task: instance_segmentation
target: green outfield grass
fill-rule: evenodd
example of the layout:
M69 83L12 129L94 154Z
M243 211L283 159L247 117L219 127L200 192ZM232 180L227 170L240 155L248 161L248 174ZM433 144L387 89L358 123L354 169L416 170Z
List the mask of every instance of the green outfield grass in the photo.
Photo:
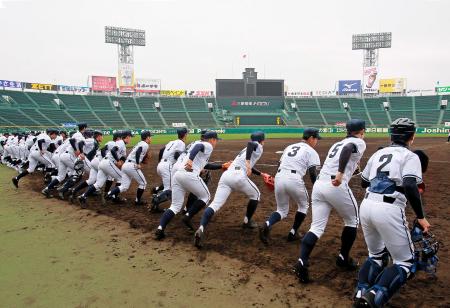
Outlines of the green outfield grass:
M178 137L174 134L165 134L157 135L152 137L152 144L158 145L161 144L165 144L172 140L176 139ZM265 135L267 139L300 138L301 136L300 134L288 133L270 133ZM249 134L219 134L219 137L225 140L245 140L249 139ZM325 138L340 138L345 137L345 133L321 133L321 136ZM388 133L367 133L365 138L379 138L388 137ZM446 135L418 134L415 136L421 138L423 137L446 138ZM198 134L190 134L188 137L188 143L192 141L198 140L201 136ZM139 135L133 137L131 142L129 146L131 147L140 141ZM113 139L111 135L103 137L103 144Z

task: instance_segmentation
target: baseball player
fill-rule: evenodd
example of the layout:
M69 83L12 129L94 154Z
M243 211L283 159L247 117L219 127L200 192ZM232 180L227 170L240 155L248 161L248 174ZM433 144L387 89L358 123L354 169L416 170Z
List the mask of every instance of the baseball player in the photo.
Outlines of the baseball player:
M277 210L271 214L260 230L260 238L263 243L268 244L272 226L283 219L287 217L289 210L289 201L293 200L298 206L293 225L287 237L289 242L299 239L297 231L305 218L309 207L309 197L303 179L307 171L313 184L315 183L317 176L317 172L316 168L320 166L320 159L318 154L314 149L321 138L319 134L319 130L314 128L306 128L303 133L303 141L288 146L283 152L275 179L275 197L277 204Z
M47 197L50 197L50 193L58 184L63 182L66 178L66 176L70 176L70 177L60 191L64 192L74 185L76 181L71 177L75 175L74 167L77 160L85 160L85 155L83 149L85 145L85 138L92 138L93 130L87 130L87 123L78 123L79 131L72 136L69 140L70 146L67 146L66 151L60 155L59 163L57 172L57 176L53 178L49 184L40 192Z
M194 236L194 245L200 248L203 244L204 233L205 229L212 217L225 203L232 191L244 193L249 199L246 213L242 227L252 229L257 227L257 223L252 218L260 199L260 192L256 185L248 178L252 174L261 175L261 172L254 168L255 164L259 160L263 153L263 148L265 140L265 135L263 131L258 131L251 134L250 139L246 146L237 156L226 171L224 172L219 181L214 200L206 209L203 214L200 225Z
M86 205L87 198L95 192L100 190L104 186L106 181L108 177L115 179L119 183L121 183L122 177L122 173L121 168L126 159L126 146L131 140L132 135L131 131L127 130L122 132L122 138L116 142L112 149L107 153L105 158L101 160L99 164L96 182L88 187L85 193L84 193L78 197L79 202L82 207L85 207Z
M182 209L186 192L193 193L198 199L192 204L191 208L200 208L209 202L210 198L210 194L208 188L199 175L200 173L208 162L211 155L218 142L219 138L216 132L212 131L209 131L204 134L203 138L204 140L197 143L193 147L183 159L181 163L185 167L175 172L172 181L172 203L169 209L164 212L160 220L160 224L155 232L155 238L158 240L162 240L165 236L164 230L173 217Z
M89 178L85 181L80 182L77 186L70 190L69 200L72 204L78 192L87 187L96 183L98 172L98 167L101 160L106 157L107 153L114 147L117 141L121 140L122 135L122 131L115 131L113 134L113 139L107 142L103 148L97 151L95 157L90 161L90 165ZM103 137L100 131L96 133L98 134L94 133L94 138L99 145L102 141ZM107 178L105 185L105 190L111 188L113 182L111 179L113 178Z
M4 163L3 157L4 153L4 146L6 143L7 137L8 137L6 133L4 134L6 135L0 134L0 163Z
M44 164L46 167L54 168L53 162L51 161L50 154L47 150L52 141L57 137L58 131L54 129L47 129L46 133L42 133L37 136L35 143L31 149L29 157L29 167L18 175L12 179L13 185L18 189L19 180L25 176L29 174L34 172L38 163Z
M422 168L419 156L409 150L409 146L413 143L416 129L414 122L407 118L400 118L391 123L390 130L392 144L374 153L368 162L362 174L362 187L367 188L365 197L360 206L361 224L368 249L369 255L359 272L355 303L355 307L383 307L400 288L407 281L414 261L414 246L411 239L405 212L406 202L409 202L424 233L428 232L430 225L425 217L419 192L418 185L422 183ZM387 267L388 254L392 256L393 264Z
M185 128L181 128L177 130L178 139L171 141L167 144L160 150L159 161L157 168L157 173L161 178L163 183L162 186L163 187L162 191L152 198L152 207L156 208L163 202L170 200L171 196L172 172L173 166L177 160L181 153L185 152L186 146L185 144L187 139L188 134L188 130Z
M103 135L101 131L97 131L86 129L82 135L86 138L84 141L80 141L78 146L81 152L84 156L84 160L77 159L74 164L74 171L70 175L69 179L65 183L65 184L58 188L58 194L59 198L63 200L65 199L65 195L75 184L81 180L84 170L90 174L92 168L91 163L98 151L99 145L102 141Z
M147 182L143 173L141 169L141 164L146 163L144 160L147 157L152 135L149 131L145 130L141 132L141 140L131 151L122 167L122 178L121 185L116 187L107 194L107 199L112 200L117 199L119 194L128 190L133 179L138 183L138 187L136 195L135 204L137 206L146 205L142 200L142 196L147 185Z
M295 272L300 281L305 283L309 282L309 273L308 268L310 255L316 243L323 233L327 223L330 212L334 208L343 219L345 226L342 231L340 252L336 260L336 265L341 268L347 270L355 270L358 266L349 255L351 249L357 234L357 228L359 221L357 203L348 184L367 146L363 140L365 132L365 121L357 119L353 119L346 123L347 134L346 138L334 144L329 150L325 161L318 178L313 187L312 196L312 223L310 229L303 238L301 244L300 257L295 267Z

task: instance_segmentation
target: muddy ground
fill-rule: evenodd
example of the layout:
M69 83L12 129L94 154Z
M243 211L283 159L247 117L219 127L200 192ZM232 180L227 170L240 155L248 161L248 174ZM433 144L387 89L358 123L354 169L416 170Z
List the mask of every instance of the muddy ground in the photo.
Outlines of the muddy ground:
M250 280L252 275L260 275L262 271L268 271L277 277L276 281L286 284L286 291L276 302L283 305L294 306L301 305L322 306L335 305L350 306L357 272L341 272L333 265L340 245L340 236L343 225L339 217L334 212L330 217L325 234L318 243L311 257L311 265L310 269L313 282L306 286L300 285L292 274L292 267L295 263L299 253L299 242L293 243L286 242L285 238L293 221L295 209L291 209L288 218L275 226L272 231L272 240L270 246L265 246L259 241L257 231L243 231L240 226L245 213L247 201L243 195L234 192L220 212L216 215L208 227L205 247L200 251L193 247L193 234L182 225L179 214L166 229L167 237L165 241L171 243L174 252L185 251L185 259L206 260L220 269L220 259L214 261L214 256L220 255L243 262L242 275L239 281L243 284ZM440 138L417 138L413 146L414 149L424 149L430 157L429 171L423 176L428 188L425 194L425 208L432 230L441 241L448 242L450 232L449 188L450 160L450 145ZM448 243L441 245L438 275L435 279L421 272L402 289L401 293L390 302L393 307L450 307L448 287L450 283L450 272ZM144 232L148 241L153 241L153 232L158 224L160 215L148 213L147 209L134 207L130 204L125 206L110 205L103 207L97 199L89 199L88 208L98 214L105 215L129 223L130 227ZM261 171L274 174L280 155L275 153L296 140L290 139L272 139L265 142L264 153L257 166ZM251 176L262 192L262 199L255 215L256 221L261 224L276 207L274 196L264 185L260 177ZM229 161L244 147L244 141L221 141L209 161ZM152 150L153 158L144 170L150 187L160 184L160 180L156 173L156 157L159 146L154 146ZM367 254L361 229L351 254L362 264ZM380 146L389 143L386 138L372 138L367 140L367 150L362 160L362 167L374 151ZM31 188L36 193L42 189L41 176L35 175L27 178L21 184L21 189ZM327 150L337 140L332 138L324 138L317 147L322 163ZM359 186L360 179L354 179L349 183L358 202L362 201L363 191ZM214 195L221 171L214 171L212 182L209 186L210 192ZM268 279L266 283L255 289L251 297L271 287L272 279ZM300 229L302 234L308 230L311 217L311 211ZM134 199L136 187L134 183L130 190L123 195L130 200ZM413 219L413 212L408 208L409 222ZM310 179L305 179L310 193L311 187ZM194 220L196 226L200 219L201 213ZM150 194L146 191L145 198L150 201ZM90 224L90 220L86 218L85 223ZM336 302L336 294L340 300Z

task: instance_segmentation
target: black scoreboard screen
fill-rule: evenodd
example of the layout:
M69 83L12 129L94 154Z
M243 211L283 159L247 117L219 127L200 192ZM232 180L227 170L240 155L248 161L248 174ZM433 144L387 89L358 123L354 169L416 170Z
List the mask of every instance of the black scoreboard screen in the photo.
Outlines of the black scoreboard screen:
M240 97L245 96L245 88L244 81L242 80L237 79L235 80L216 80L216 93L217 97Z
M256 95L258 96L273 97L283 97L284 95L284 85L283 81L275 80L277 81L262 80L258 80L256 84Z

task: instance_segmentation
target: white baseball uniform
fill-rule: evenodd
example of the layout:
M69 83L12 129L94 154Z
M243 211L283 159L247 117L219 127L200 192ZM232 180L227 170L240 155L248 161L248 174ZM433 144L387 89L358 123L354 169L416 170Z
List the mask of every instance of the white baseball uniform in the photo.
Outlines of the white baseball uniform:
M139 149L141 149L138 159L139 163L140 164L147 153L149 146L145 141L140 141L132 150L128 156L126 161L122 167L122 179L120 187L119 185L120 192L127 191L130 186L132 178L139 184L138 188L142 189L146 189L147 182L141 169L137 168L136 156Z
M188 171L183 168L175 172L172 183L172 203L169 210L176 214L182 209L186 192L192 193L200 199L207 204L210 199L210 194L208 188L199 175L200 173L208 162L213 150L211 143L200 141L196 144L202 144L204 148L203 151L198 152L193 161L192 167L192 171ZM189 159L189 155L185 155L180 163L181 163L184 167Z
M57 178L60 183L66 178L66 175L71 175L75 173L74 168L75 162L77 158L74 151L79 151L79 142L86 141L84 137L81 132L77 132L70 138L75 140L75 148L71 145L69 140L69 146L66 147L66 151L60 155L58 169L58 173Z
M113 148L106 154L105 158L101 160L99 164L97 177L96 181L94 185L97 190L101 189L104 185L107 179L110 178L114 179L118 182L121 182L122 178L122 172L116 165L117 161L114 157L111 150L115 147L119 148L116 152L118 160L119 159L126 156L126 146L123 140L119 140L114 143Z
M321 170L318 179L313 186L312 199L312 223L309 231L313 233L320 239L325 229L331 209L334 208L343 219L345 226L353 227L357 227L359 222L358 213L358 208L357 203L348 185L348 183L357 167L360 160L366 148L365 140L355 137L348 137L333 145L328 152L327 157ZM332 185L332 180L338 171L340 154L344 146L349 143L353 143L357 149L352 153L344 171L343 181L341 185L337 187Z
M374 153L368 162L361 176L365 180L370 182L377 178L377 174L381 172L385 174L387 179L382 180L387 184L391 184L398 188L388 192L377 191L371 187L367 188L366 194L365 198L361 204L360 212L361 216L361 224L368 249L370 258L374 256L381 251L386 247L393 259L394 263L408 268L411 264L411 259L413 259L414 247L410 237L405 211L406 204L407 200L403 192L398 191L402 184L405 177L415 177L419 185L422 181L422 172L420 160L418 156L406 147L395 145L384 148Z
M214 199L209 206L216 212L224 205L232 191L235 191L243 193L251 200L260 200L260 192L257 186L251 181L247 175L246 162L246 156L247 146L239 153L230 166L222 175L219 181ZM254 144L255 148L251 154L250 163L252 169L263 154L263 146L257 142L251 142Z
M172 178L172 172L173 166L177 161L174 157L176 153L182 153L187 149L185 144L182 140L178 139L169 142L165 147L161 160L158 164L157 169L157 173L162 179L163 184L164 188L164 191L171 190Z
M288 146L283 152L275 179L275 197L277 204L277 211L283 220L288 215L289 209L289 203L290 199L294 201L298 207L297 211L306 214L309 207L309 198L303 178L309 168L316 166L320 166L320 159L318 153L310 146L304 142L300 142Z
M27 170L30 173L34 172L34 171L39 162L45 165L45 166L54 168L55 166L51 160L50 153L46 150L51 143L51 138L46 133L42 133L36 137L36 141L32 147L30 151L29 160L29 166ZM38 145L40 141L42 143L41 148L42 146L42 154Z

